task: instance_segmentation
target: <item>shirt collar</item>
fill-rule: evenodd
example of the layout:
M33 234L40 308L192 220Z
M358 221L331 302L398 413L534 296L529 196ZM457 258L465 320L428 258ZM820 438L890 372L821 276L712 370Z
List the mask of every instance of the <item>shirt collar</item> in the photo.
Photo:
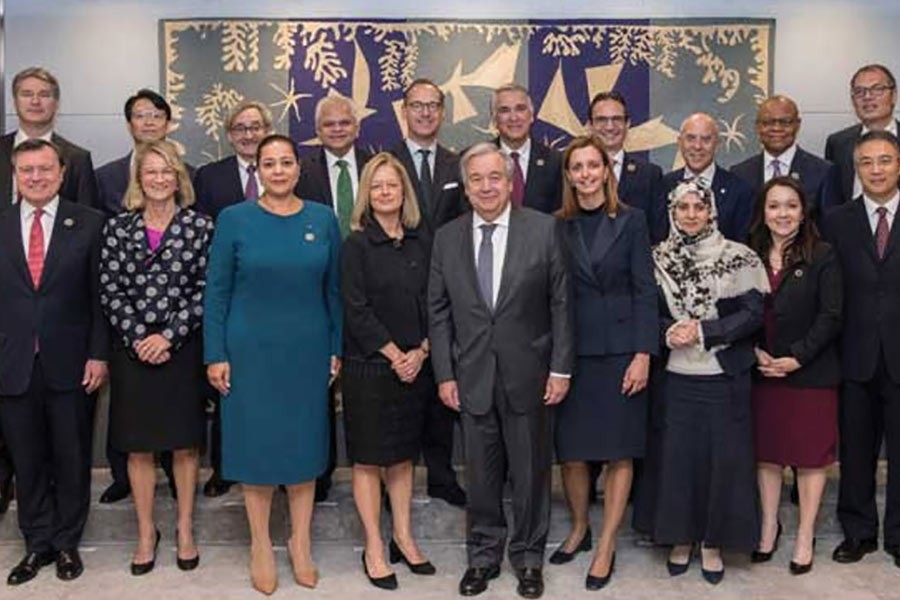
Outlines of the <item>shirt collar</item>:
M684 179L689 179L695 177L703 178L707 186L712 186L716 170L716 164L714 160L709 166L700 173L693 173L686 165L684 169Z
M609 155L610 160L612 161L614 165L621 166L624 164L625 153L624 149L620 149L617 153Z
M891 199L886 204L880 204L873 201L864 193L863 195L863 199L867 213L871 217L876 216L876 212L879 207L884 206L887 210L889 216L895 215L898 208L898 204L900 204L900 191L897 191Z
M489 223L503 227L508 228L510 219L511 209L511 201L509 201L506 207L500 215L495 220ZM481 224L489 224L477 212L473 210L473 229L477 231Z
M787 175L797 150L797 144L794 143L779 155L775 156L764 150L764 164L765 168L769 168L773 160L778 158L782 174Z
M59 196L57 195L43 207L44 213L51 218L55 218L59 204ZM21 204L21 208L23 215L26 219L31 218L36 209L36 208L23 197Z
M51 141L53 131L51 130L42 135L35 138L30 138L26 135L22 129L18 129L15 134L13 147L15 148L17 146L21 143L29 139L41 139L47 141Z
M429 157L433 157L436 155L437 145L437 140L433 141L430 145L427 146L421 145L409 138L406 138L406 144L411 156L415 158L418 157L418 150L429 150L430 154Z
M248 166L255 164L246 160L236 153L235 156L239 165L239 168L242 173L246 173Z
M891 133L896 136L898 135L897 122L893 117L886 128L885 126L884 130ZM860 137L871 131L866 125L862 125L862 128L860 133Z
M499 141L499 145L501 149L504 153L508 155L513 152L517 152L520 157L530 156L531 143L531 139L529 136L519 148L515 149L509 147L501 138Z
M334 168L338 161L342 160L346 161L348 167L355 167L356 163L354 148L352 145L349 150L342 156L338 156L328 149L323 147L327 164L330 169Z

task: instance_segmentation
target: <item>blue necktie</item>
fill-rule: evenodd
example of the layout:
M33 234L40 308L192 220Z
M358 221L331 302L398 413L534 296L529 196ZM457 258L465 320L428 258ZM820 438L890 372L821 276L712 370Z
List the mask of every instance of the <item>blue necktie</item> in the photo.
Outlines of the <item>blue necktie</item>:
M493 252L492 235L497 226L496 224L483 224L479 226L482 232L482 237L478 252L477 271L479 284L483 298L488 307L493 309Z

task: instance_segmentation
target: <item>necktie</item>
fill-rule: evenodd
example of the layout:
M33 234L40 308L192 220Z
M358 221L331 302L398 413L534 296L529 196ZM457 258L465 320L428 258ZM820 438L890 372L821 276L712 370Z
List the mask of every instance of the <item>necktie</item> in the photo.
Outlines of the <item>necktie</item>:
M497 226L496 224L481 224L482 237L478 253L477 271L480 290L483 298L488 307L493 308L493 252L492 235Z
M519 152L511 152L510 156L513 160L514 165L513 174L512 204L516 207L522 207L524 202L524 192L525 186L524 175L519 160L520 156Z
M249 164L246 169L248 176L247 183L245 187L244 194L245 199L250 200L257 200L259 197L259 189L255 175L256 165Z
M44 262L44 234L41 219L44 211L39 208L34 211L29 238L27 262L32 281L35 289L39 288Z
M336 163L340 171L337 180L337 208L339 224L342 238L346 238L350 231L350 223L354 202L351 178L346 160L340 159Z
M419 174L419 178L421 190L421 196L419 203L424 215L429 214L431 207L431 199L433 183L429 161L429 156L432 150L426 149L420 149L417 151L421 158Z
M772 169L773 177L782 177L781 167L781 163L777 158L772 160Z
M879 259L883 259L887 247L889 235L889 228L887 220L887 211L886 207L882 206L876 209L878 217L875 233L876 248Z

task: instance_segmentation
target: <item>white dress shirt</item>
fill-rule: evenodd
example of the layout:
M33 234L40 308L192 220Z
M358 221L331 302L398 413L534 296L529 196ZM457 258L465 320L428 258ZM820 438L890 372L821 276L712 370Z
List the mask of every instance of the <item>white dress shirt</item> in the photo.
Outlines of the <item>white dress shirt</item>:
M863 193L862 185L857 173L856 174L855 162L854 164L854 175L853 194L852 198L856 198ZM884 130L891 133L896 137L898 134L897 125L895 120L892 116L890 123ZM860 137L871 131L869 128L863 125L860 133Z
M764 162L764 182L767 182L774 177L774 168L773 163L776 158L779 162L779 169L782 176L790 176L790 167L794 159L797 149L797 145L793 144L785 150L777 157L772 155L767 151L763 152Z
M429 146L422 146L407 137L406 142L407 148L412 158L416 173L416 177L414 182L420 179L420 175L422 166L422 155L418 152L421 150L429 150L428 161L429 171L434 182L434 173L437 148L437 142L435 141Z
M355 146L352 146L344 155L339 157L326 148L324 150L329 177L329 182L333 204L333 209L336 215L338 214L338 180L341 170L337 163L340 159L346 161L348 171L350 176L354 202L357 195L359 184L359 173L356 160Z
M48 251L59 204L59 196L57 195L48 204L43 207L43 212L41 218L41 223L43 231L44 251L45 259ZM20 211L20 219L24 254L27 260L29 248L29 244L32 225L36 208L24 199Z
M713 160L701 173L695 173L686 166L685 166L683 175L685 180L688 180L694 178L700 178L706 186L712 189L713 182L716 171L716 166Z
M528 166L530 161L531 141L530 137L525 140L522 146L517 149L514 149L505 144L501 139L500 144L500 149L504 154L509 155L513 152L518 152L519 156L518 160L523 176L523 182L527 182L528 178Z
M14 138L13 149L26 140L31 139L20 129L18 129L15 134ZM13 171L12 184L11 201L13 205L17 203L19 199L18 196L15 174ZM53 131L51 130L42 135L32 139L41 139L45 141L51 141Z
M621 177L625 154L623 149L621 149L615 154L609 156L612 163L614 175L615 175L616 182L621 182Z
M505 256L508 237L511 203L508 203L504 210L491 224L497 225L492 234L491 238L493 253L492 288L492 305L496 306L501 280L502 272L505 261ZM473 212L473 236L474 254L476 262L476 273L478 268L477 262L479 254L479 250L482 240L483 232L480 226L487 223L477 212Z
M241 186L241 191L242 195L246 191L249 178L248 168L252 163L244 159L239 155L235 155L238 163ZM259 175L258 168L254 172L254 177L256 180L258 192L260 196L263 195L264 191Z
M875 234L879 217L877 211L879 207L884 206L887 210L886 218L889 230L891 229L900 201L900 190L888 202L882 205L875 202L865 195L863 195L863 201L873 235Z

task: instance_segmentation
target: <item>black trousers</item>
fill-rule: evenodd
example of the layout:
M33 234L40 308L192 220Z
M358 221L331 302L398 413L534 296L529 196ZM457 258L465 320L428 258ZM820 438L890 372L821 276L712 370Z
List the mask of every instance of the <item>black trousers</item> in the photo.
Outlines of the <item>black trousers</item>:
M900 384L891 380L886 369L882 354L874 374L869 381L844 381L839 404L839 445L841 474L839 487L838 516L845 536L860 539L877 538L879 521L876 503L876 470L879 453L884 439L887 453L888 473L884 521L884 545L891 546L900 544Z
M16 473L19 524L28 552L44 552L77 549L89 511L90 495L92 417L95 398L78 389L62 392L49 389L46 384L40 362L37 355L29 388L23 395L0 397L0 420Z
M435 393L433 398L428 399L426 407L422 441L422 454L427 470L427 485L429 490L452 487L457 485L456 471L452 467L454 426L459 417L458 413L446 407Z
M12 459L10 455L8 447L3 437L2 433L0 433L0 486L5 485L13 476L13 468ZM0 432L2 432L2 426L0 426Z
M503 492L508 473L511 488L513 524L508 551L510 563L515 568L541 568L549 526L553 430L552 409L542 405L527 413L519 414L512 411L500 385L495 388L492 408L486 415L475 415L462 410L461 417L465 447L468 488L467 527L467 553L469 566L482 568L501 564L507 535L507 524L503 503Z

